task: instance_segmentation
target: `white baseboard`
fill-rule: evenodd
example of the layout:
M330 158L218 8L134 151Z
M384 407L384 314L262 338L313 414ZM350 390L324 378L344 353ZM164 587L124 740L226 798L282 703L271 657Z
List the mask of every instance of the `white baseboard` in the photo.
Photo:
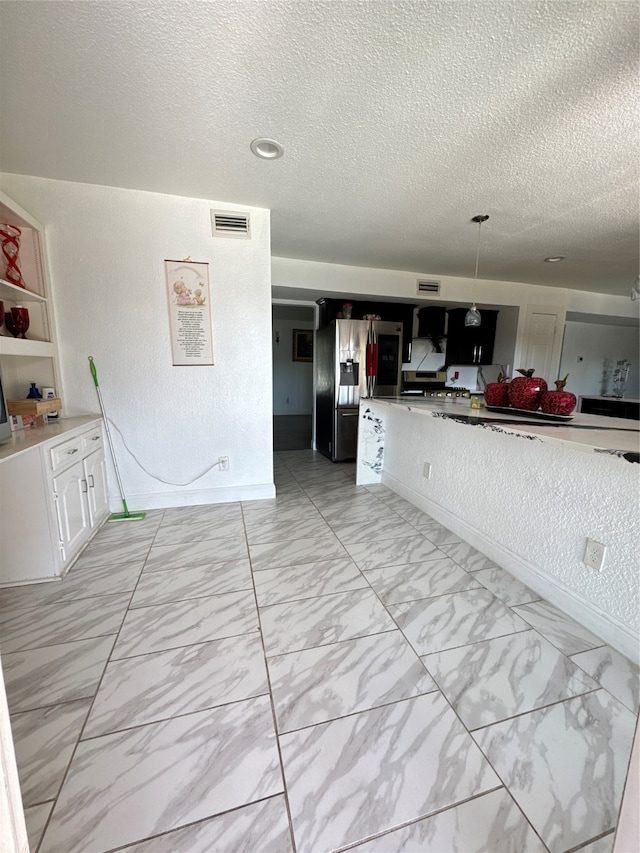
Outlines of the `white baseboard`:
M187 506L193 506L275 498L276 493L274 484L258 484L256 485L243 485L212 489L168 492L157 494L136 494L127 496L127 506L131 512ZM116 497L112 497L109 501L110 511L115 512L122 512L122 501Z
M496 542L449 511L383 471L382 483L428 514L532 589L545 599L584 626L632 661L640 664L640 637L627 625L604 611L577 591L549 575L535 565Z

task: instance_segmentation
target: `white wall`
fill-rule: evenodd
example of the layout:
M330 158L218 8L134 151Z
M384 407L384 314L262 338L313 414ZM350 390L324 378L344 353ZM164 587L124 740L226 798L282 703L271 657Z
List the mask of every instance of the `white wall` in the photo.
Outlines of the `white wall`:
M512 376L516 366L514 365L515 351L515 344L517 333L519 314L518 308L510 307L500 308L498 313L494 346L493 363L503 365L505 369L509 368L509 375Z
M115 436L116 452L130 509L273 496L270 252L270 211L203 200L4 174L2 189L45 225L60 348L64 406L67 415L97 412L98 405L86 358L94 355L105 405L133 452L152 473L174 482L185 483L223 456L230 457L229 472L214 470L187 486L159 483L140 468L124 450L119 436ZM172 367L163 260L189 257L209 264L212 300L214 366ZM211 238L210 208L250 211L252 240Z
M273 415L310 415L313 410L313 362L293 362L293 329L305 329L312 330L314 326L314 309L301 306L291 306L273 305L273 330L272 341L273 363Z
M613 389L611 378L617 360L628 359L632 366L629 372L626 396L640 398L640 373L638 367L640 356L640 334L638 328L615 325L602 325L571 321L566 321L559 376L570 373L567 388L577 396L611 394ZM580 356L583 360L578 362Z

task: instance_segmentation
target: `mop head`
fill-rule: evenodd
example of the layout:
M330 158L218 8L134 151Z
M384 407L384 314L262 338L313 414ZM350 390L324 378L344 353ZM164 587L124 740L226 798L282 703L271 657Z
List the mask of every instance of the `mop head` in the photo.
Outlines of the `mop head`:
M123 505L123 512L112 514L107 522L130 521L138 521L144 519L146 516L146 512L130 512L127 505L126 500L123 499L122 503Z
M147 516L145 512L137 512L133 513L127 512L119 513L112 514L108 520L108 522L126 521L138 521L143 519Z

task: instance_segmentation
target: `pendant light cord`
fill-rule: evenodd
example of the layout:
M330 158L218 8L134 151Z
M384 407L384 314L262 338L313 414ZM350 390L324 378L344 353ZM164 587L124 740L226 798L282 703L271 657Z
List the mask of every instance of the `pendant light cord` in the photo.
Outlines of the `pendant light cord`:
M478 232L477 251L476 255L475 276L475 282L477 283L478 272L479 260L479 256L481 236L482 219L479 219L478 224Z

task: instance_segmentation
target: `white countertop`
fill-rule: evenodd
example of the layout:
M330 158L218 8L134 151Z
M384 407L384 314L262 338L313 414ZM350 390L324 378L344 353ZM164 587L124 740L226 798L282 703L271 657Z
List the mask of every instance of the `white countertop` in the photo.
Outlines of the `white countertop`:
M640 403L640 398L625 397L618 397L607 395L592 395L588 394L586 395L581 395L579 399L583 399L598 400L609 402L632 403Z
M0 463L19 454L27 451L45 442L62 437L76 429L86 426L96 421L103 420L99 414L62 418L54 422L50 422L40 427L29 427L12 432L11 438L4 442L0 443Z
M627 453L640 453L640 421L585 414L576 412L570 421L546 421L523 415L492 412L484 408L471 410L469 398L455 398L451 399L410 397L390 397L361 401L367 403L403 406L409 410L429 414L441 413L447 415L468 417L480 421L488 419L503 431L537 436L543 440L556 441L589 451L598 450Z

